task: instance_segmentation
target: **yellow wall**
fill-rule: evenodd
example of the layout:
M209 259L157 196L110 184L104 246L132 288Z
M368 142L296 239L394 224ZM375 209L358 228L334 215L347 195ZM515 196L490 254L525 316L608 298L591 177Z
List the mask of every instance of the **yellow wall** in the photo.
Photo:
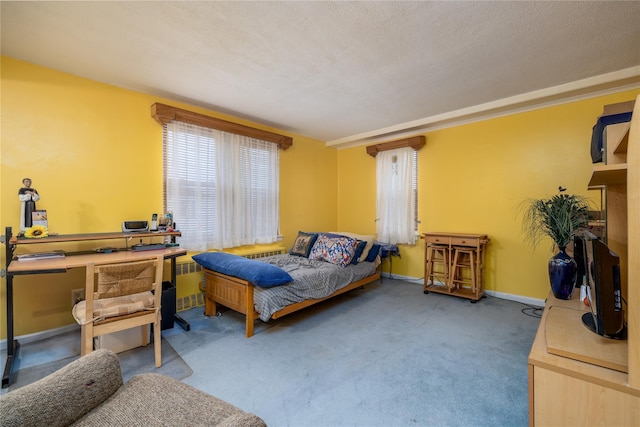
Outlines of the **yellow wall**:
M426 133L426 146L419 151L418 162L419 184L419 231L487 233L491 239L487 255L486 288L496 292L544 299L549 291L547 265L551 252L551 240L541 243L535 251L524 243L517 207L522 200L553 195L561 184L570 192L584 195L599 203L600 193L586 190L592 167L590 152L591 130L604 105L634 99L639 91L629 91ZM339 186L338 197L338 227L364 233L375 233L375 160L366 153L364 146L338 151ZM393 260L393 274L419 278L424 276L423 265L424 251L423 240L415 246L400 246L401 258Z
M6 226L12 226L15 234L19 228L20 203L17 196L23 177L30 177L41 198L36 207L48 210L50 231L65 234L117 231L124 219L149 219L152 213L162 211L162 127L150 116L150 106L157 101L276 132L284 132L172 101L99 83L2 56L1 73L0 193L1 197L0 222L3 234ZM316 140L292 134L294 145L281 153L281 230L285 240L278 245L290 247L299 228L332 229L336 228L337 151ZM72 324L70 290L83 287L83 272L78 270L69 273L18 277L14 282L15 332L17 336ZM178 276L177 297L198 293L198 283L186 276ZM2 279L0 306L0 336L6 339L6 280ZM66 250L85 249L82 244L63 246ZM38 245L40 251L55 247ZM1 261L4 266L4 244ZM182 257L181 261L188 261L191 257Z
M0 187L0 226L18 228L20 205L17 195L23 177L30 176L42 197L37 206L48 211L51 231L63 234L114 231L124 219L145 219L162 208L162 169L161 126L150 117L150 106L156 101L273 131L281 131L173 101L110 86L2 56L1 80ZM589 145L592 127L605 104L633 99L639 91L630 91L427 133L427 144L419 153L419 195L420 231L483 232L492 237L488 250L487 288L494 291L543 299L548 291L546 267L551 245L541 244L535 252L523 244L520 223L514 209L523 198L552 195L561 184L574 193L584 194L591 168ZM281 232L285 239L277 245L289 248L298 230L349 230L363 234L375 234L375 161L361 146L337 151L320 142L294 134L294 146L281 153ZM17 277L14 288L16 335L37 332L74 323L70 314L70 290L83 287L83 271L76 270L63 274ZM414 247L401 246L402 258L393 260L393 274L422 278L424 249L420 243ZM178 277L178 298L198 292L198 280L189 274ZM0 337L6 337L5 279L1 279L0 298Z

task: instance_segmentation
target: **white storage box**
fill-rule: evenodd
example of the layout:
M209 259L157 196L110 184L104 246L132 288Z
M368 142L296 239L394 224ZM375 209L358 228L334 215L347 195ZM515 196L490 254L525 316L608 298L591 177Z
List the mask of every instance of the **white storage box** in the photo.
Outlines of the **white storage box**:
M138 347L149 344L150 330L148 325L143 326L116 332L110 334L99 336L94 338L94 349L107 349L117 353L129 350ZM143 331L145 327L147 330L147 338L146 343L143 339Z

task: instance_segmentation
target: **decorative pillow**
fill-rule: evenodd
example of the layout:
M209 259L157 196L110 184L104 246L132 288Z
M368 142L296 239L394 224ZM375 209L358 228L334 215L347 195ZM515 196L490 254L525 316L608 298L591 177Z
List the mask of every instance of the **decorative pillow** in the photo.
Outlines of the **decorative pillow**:
M367 242L365 241L357 240L358 244L355 251L351 264L357 265L359 261L359 259L367 244Z
M223 252L205 252L192 256L193 260L205 268L220 273L241 278L257 286L265 288L281 285L292 282L292 277L280 267L240 256Z
M357 245L357 240L345 236L337 237L329 237L324 234L320 234L311 251L309 257L310 260L318 260L325 261L344 267L351 263L354 256Z
M308 258L312 248L318 237L318 233L308 233L299 231L296 239L289 253L292 255L300 256Z
M335 232L338 234L353 238L359 240L363 240L367 242L367 244L364 249L358 260L358 262L366 261L365 260L375 241L375 237L372 235L362 235L354 233L348 232Z
M381 249L380 245L374 243L370 251L369 252L365 261L368 262L374 262L376 258L380 253Z

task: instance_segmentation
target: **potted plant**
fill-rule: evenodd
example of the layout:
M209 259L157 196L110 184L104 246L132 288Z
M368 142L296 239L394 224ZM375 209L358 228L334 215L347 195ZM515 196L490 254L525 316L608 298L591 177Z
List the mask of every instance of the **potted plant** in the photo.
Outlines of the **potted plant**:
M526 240L531 244L534 249L543 238L550 237L560 251L549 260L549 274L551 287L555 297L559 299L570 299L576 282L577 267L575 262L566 252L566 248L572 241L578 231L587 227L588 223L588 214L590 203L586 198L565 193L565 188L559 186L559 193L549 198L539 199L529 199L524 201L521 207L523 219L522 225Z

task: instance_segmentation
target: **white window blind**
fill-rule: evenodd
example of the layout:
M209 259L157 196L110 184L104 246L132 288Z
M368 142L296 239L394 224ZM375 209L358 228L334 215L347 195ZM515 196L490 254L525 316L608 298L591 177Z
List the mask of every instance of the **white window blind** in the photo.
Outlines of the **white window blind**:
M189 250L221 249L243 245L272 243L277 240L279 225L279 153L277 144L178 121L172 121L163 125L164 178L164 196L165 210L173 212L174 220L182 233L181 245Z
M417 152L409 147L377 152L376 163L377 197L376 201L377 217L377 239L382 242L396 244L414 244L416 239L417 221Z

